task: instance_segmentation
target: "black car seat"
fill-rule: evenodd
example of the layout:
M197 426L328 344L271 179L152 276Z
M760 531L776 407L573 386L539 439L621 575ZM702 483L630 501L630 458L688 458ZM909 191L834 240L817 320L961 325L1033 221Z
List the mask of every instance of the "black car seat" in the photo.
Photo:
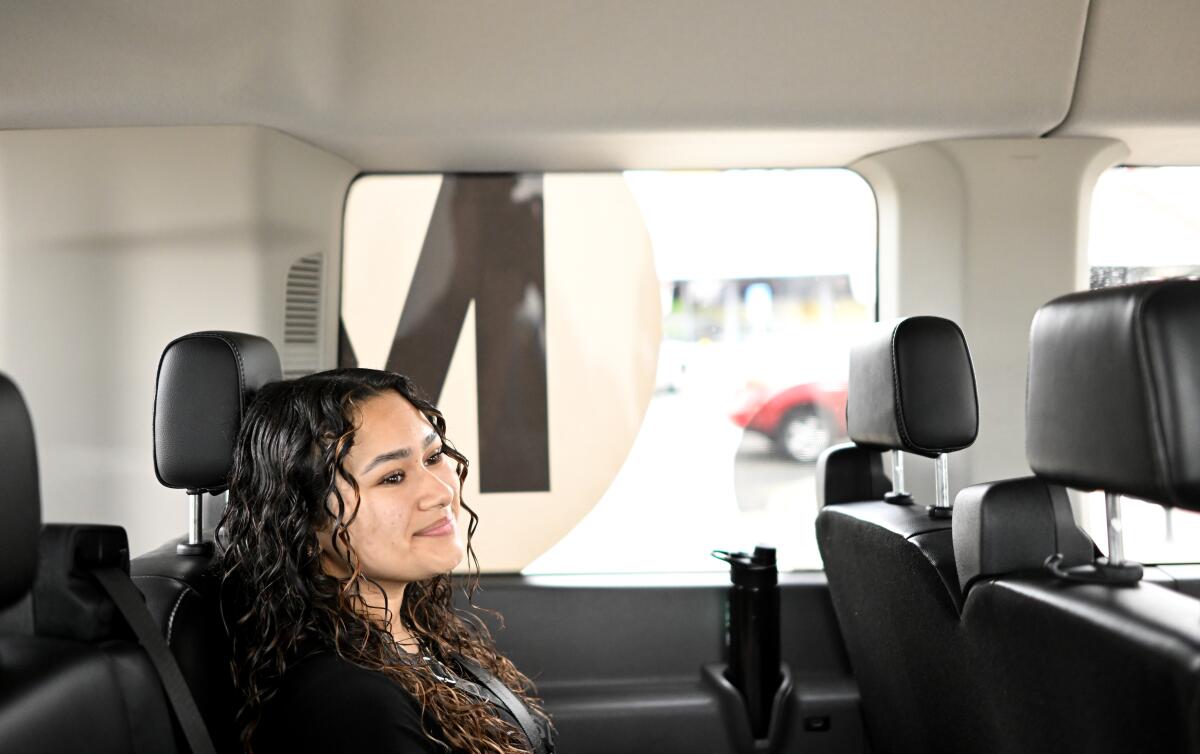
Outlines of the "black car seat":
M1141 567L1122 561L1118 494L1200 511L1200 281L1174 280L1072 294L1047 303L1036 315L1031 331L1026 422L1026 454L1036 477L963 489L955 506L954 543L965 599L963 621L983 708L1004 731L991 748L998 752L1200 752L1200 600L1139 579ZM1110 557L1093 562L1092 549L1075 534L1062 485L1110 494Z
M6 611L0 618L0 752L173 752L177 750L171 717L156 670L103 590L87 573L88 562L128 566L128 549L124 532L120 527L55 524L39 534L40 512L38 473L32 427L23 398L11 380L0 374L0 464L7 486L0 508L0 610Z
M838 446L828 450L819 465L818 487L825 503L816 520L817 537L833 602L862 699L865 723L874 752L963 752L973 750L980 733L965 714L972 700L957 691L966 676L958 634L961 597L954 565L949 513L945 505L927 508L904 494L882 495L880 451L893 450L934 457L969 446L976 437L978 419L974 376L965 340L955 323L937 317L913 317L877 326L870 337L852 350L847 403L848 430L855 447ZM857 493L873 493L872 498L853 500Z
M159 364L154 409L154 455L156 475L165 486L186 490L191 504L188 537L168 543L132 561L131 572L183 672L218 751L241 751L234 719L238 705L232 684L229 645L220 611L220 564L211 533L201 520L202 494L218 494L226 489L235 439L251 398L264 384L281 379L280 362L275 348L265 338L234 332L197 332L180 337L166 345Z
M860 447L851 441L829 447L819 455L815 471L817 483L817 509L833 504L881 500L894 488L883 469L883 451L868 447Z

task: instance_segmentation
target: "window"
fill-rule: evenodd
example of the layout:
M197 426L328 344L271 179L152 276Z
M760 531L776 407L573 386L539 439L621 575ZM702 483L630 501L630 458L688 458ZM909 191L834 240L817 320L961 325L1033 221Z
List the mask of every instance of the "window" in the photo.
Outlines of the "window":
M357 183L348 202L342 297L344 361L429 375L417 378L448 416L451 437L473 461L467 503L480 510L479 558L485 569L508 565L532 573L715 571L726 568L709 551L775 543L783 569L821 568L815 542L814 460L821 449L843 438L848 348L876 314L876 210L872 191L860 177L847 170L750 170L499 176L372 176ZM545 483L512 470L545 462ZM421 347L403 351L422 327L432 332ZM488 426L488 417L507 413L510 420ZM539 455L536 432L546 436L546 453ZM542 424L528 419L543 402ZM509 339L501 349L486 345L493 338ZM504 460L504 448L528 447ZM455 342L453 357L436 353ZM438 312L422 322L420 311Z
M1088 250L1089 287L1093 289L1167 277L1200 275L1200 168L1188 167L1120 168L1109 170L1099 180L1093 195ZM1126 497L1122 504L1125 554L1128 559L1145 563L1200 562L1200 513L1167 508ZM1078 495L1081 525L1104 550L1107 538L1104 497L1100 491Z

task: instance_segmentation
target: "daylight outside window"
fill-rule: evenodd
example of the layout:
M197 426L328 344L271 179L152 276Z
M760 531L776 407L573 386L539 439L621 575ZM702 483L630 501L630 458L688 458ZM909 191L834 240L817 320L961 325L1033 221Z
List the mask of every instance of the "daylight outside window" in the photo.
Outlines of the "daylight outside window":
M781 569L820 569L821 563L815 540L816 497L813 463L822 449L845 438L845 409L848 350L862 327L876 319L876 207L871 189L858 175L846 170L752 170L712 172L631 172L625 174L649 233L660 290L663 323L655 390L633 448L606 493L591 512L555 546L525 569L525 573L713 571L728 567L708 555L712 549L746 549L763 542L777 546Z

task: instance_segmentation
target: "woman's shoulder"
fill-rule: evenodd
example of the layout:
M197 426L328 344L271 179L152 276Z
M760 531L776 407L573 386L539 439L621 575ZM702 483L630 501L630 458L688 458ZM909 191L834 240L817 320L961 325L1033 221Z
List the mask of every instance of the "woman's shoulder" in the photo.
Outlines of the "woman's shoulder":
M330 651L316 651L293 663L284 674L279 687L278 695L299 695L308 696L311 690L327 694L332 685L352 695L358 693L379 693L382 697L410 701L409 697L400 686L390 680L381 672L362 667Z
M272 699L265 704L255 735L255 750L263 752L309 750L366 751L357 747L370 745L372 751L401 754L445 751L423 733L420 711L414 699L399 685L380 672L361 667L330 652L318 652L299 660L285 672Z

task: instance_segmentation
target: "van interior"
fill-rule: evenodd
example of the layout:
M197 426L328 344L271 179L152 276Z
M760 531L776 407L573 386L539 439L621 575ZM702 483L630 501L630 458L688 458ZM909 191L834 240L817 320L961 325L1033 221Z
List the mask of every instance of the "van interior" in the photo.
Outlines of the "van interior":
M164 1L6 0L0 8L0 454L9 487L0 508L0 752L243 752L221 595L220 523L237 427L263 384L345 366L409 374L446 415L449 435L472 462L462 495L478 513L479 605L501 651L533 680L556 729L555 751L570 753L1200 752L1200 280L1200 4L1109 0L656 2Z

